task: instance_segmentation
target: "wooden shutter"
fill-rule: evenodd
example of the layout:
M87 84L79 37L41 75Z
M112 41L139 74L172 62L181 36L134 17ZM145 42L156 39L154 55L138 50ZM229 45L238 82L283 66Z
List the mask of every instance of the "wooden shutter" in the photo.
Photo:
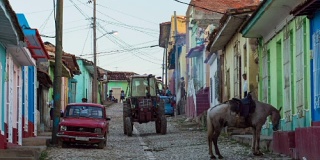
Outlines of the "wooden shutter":
M268 103L269 99L269 95L268 97L269 91L269 57L268 52L266 48L267 47L263 47L262 56L262 92L263 90L262 97L262 102Z
M286 115L285 119L287 120L285 121L291 121L291 45L290 38L291 40L289 29L285 29L289 27L285 27L284 35L284 48L283 59L284 77L284 110Z
M303 116L304 100L304 57L304 30L303 25L300 24L302 23L301 20L297 26L296 35L296 105L298 113L299 113L298 116L301 117Z

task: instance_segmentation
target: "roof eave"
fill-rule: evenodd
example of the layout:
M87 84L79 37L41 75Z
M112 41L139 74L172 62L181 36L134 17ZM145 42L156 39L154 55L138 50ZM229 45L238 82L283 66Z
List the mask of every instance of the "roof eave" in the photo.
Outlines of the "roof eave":
M258 21L261 16L262 16L266 9L272 2L272 0L264 0L259 6L257 9L249 19L243 26L240 30L241 34L242 32L243 37L247 37L247 36L252 28ZM252 36L251 38L253 38Z

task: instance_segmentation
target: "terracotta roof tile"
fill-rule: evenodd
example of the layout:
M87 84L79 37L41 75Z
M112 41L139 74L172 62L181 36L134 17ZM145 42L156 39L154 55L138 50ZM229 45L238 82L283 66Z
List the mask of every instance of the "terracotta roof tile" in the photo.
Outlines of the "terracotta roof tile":
M113 71L108 71L107 73L108 81L111 80L128 80L130 76L135 75L136 75L138 74L133 72L129 72Z
M246 6L254 5L258 5L260 2L260 0L191 0L190 4L197 6L199 6L194 8L197 10L200 10L206 12L212 12L204 9L201 9L203 8L207 8L207 9L223 13L228 9L235 8L240 8ZM199 8L199 7L203 7L201 8Z

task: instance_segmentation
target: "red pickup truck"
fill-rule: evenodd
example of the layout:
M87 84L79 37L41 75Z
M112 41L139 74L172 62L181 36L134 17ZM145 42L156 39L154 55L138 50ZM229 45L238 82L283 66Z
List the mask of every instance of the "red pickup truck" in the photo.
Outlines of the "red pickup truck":
M111 119L107 117L105 108L103 105L92 103L73 103L67 105L61 121L59 124L59 128L57 136L63 148L67 146L71 143L82 144L97 144L99 149L103 149L106 145L107 139L107 135L109 127L109 122L107 122Z

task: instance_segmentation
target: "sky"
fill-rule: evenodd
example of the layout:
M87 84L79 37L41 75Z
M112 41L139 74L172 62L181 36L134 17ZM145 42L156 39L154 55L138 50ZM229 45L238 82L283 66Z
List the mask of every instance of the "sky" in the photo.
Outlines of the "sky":
M124 71L135 72L139 74L153 74L157 76L162 76L162 71L163 55L164 49L160 47L149 47L154 45L158 45L159 35L159 24L170 20L176 10L176 15L185 15L188 6L177 2L173 0L97 0L97 54L97 65L102 68L112 71ZM63 50L68 53L93 61L93 32L92 25L93 9L93 3L88 3L89 0L65 0L63 12ZM26 1L16 0L10 0L10 4L15 12L24 14L31 28L36 28L42 36L43 42L49 42L55 45L55 39L44 37L46 36L50 37L55 36L54 16L55 12L54 7L55 0L30 0ZM191 0L182 0L180 1L189 3ZM116 34L111 34L112 31L116 31Z

